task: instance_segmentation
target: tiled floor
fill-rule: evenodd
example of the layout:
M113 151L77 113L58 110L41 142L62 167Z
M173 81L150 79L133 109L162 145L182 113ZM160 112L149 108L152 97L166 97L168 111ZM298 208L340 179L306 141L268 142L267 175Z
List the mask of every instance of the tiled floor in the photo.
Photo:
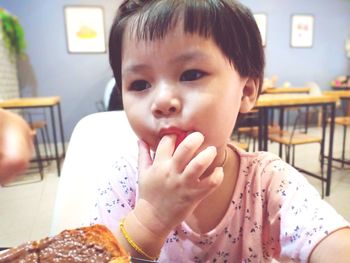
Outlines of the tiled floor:
M19 183L34 181L40 179L39 175L30 174L28 177L33 180L25 180L18 182L18 186L15 181L12 186L0 188L0 247L5 247L17 245L26 241L38 239L47 236L49 232L52 218L52 214L56 191L58 180L55 163L51 163L53 164L45 169L44 181L22 184Z
M52 163L52 165L45 169L45 177L43 181L15 186L0 188L0 247L7 247L17 245L26 241L38 239L49 235L50 226L52 221L53 207L55 197L56 189L59 179L56 174L55 163ZM332 205L346 218L350 221L350 169L334 169L332 181L331 196L324 198ZM297 147L297 156L296 165L318 172L319 169L317 153L319 150L319 145L300 146ZM335 139L335 147L334 151L335 155L339 155L341 150L342 129L337 128ZM321 182L318 180L308 177L315 187L320 190ZM277 145L269 145L269 151L277 153ZM347 156L350 156L350 150L348 146ZM311 132L318 133L314 128ZM350 133L347 137L350 138Z

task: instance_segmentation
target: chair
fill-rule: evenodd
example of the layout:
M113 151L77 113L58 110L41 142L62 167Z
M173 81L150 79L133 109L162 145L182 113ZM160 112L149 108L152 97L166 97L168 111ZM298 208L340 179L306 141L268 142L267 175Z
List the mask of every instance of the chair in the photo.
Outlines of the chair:
M318 136L314 136L301 132L297 131L298 126L307 116L307 112L302 112L300 108L297 109L297 114L294 121L291 131L283 130L283 132L277 132L272 134L268 133L268 137L270 141L279 143L285 146L286 151L285 157L287 162L290 163L290 153L292 150L292 165L296 164L295 163L295 146L297 145L315 143L322 143L322 138Z
M137 160L137 138L129 125L124 111L112 111L108 112L100 112L89 115L80 120L75 127L71 137L62 169L55 202L54 209L53 221L51 229L51 234L56 234L65 229L74 228L88 225L89 214L94 204L94 194L96 183L100 177L104 176L104 168L110 166L115 160L117 154L128 155L136 162Z
M322 198L324 195L324 188L323 171L324 159L322 155L322 149L321 145L322 141L322 138L318 136L313 136L308 134L304 132L297 131L298 125L304 125L305 121L305 118L308 118L308 111L304 112L299 108L297 110L297 114L294 121L291 131L282 130L283 132L271 134L268 134L268 137L271 142L276 142L285 147L285 158L286 162L291 163L295 167L295 146L300 145L318 143L320 144L320 152L319 156L321 172L322 194ZM290 160L291 152L292 150L292 160Z

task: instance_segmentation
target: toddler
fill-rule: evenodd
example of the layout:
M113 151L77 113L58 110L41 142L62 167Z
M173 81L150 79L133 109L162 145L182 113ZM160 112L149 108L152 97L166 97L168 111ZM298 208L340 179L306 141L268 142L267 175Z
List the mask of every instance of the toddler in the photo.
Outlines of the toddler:
M248 113L254 106L263 82L264 55L259 31L251 12L240 3L232 0L128 0L121 4L111 29L109 43L110 61L117 84L121 90L124 109L131 126L139 138L139 155L137 164L127 156L118 157L109 174L102 181L97 194L96 209L91 219L91 224L104 223L116 236L133 256L160 262L271 262L274 257L282 262L347 262L350 257L350 237L349 224L328 205L300 173L276 156L266 152L246 153L228 142L239 113Z

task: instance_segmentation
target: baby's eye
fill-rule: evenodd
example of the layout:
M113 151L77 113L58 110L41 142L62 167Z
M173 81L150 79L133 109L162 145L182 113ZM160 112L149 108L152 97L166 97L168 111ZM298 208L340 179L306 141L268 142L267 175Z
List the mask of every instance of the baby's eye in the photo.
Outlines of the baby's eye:
M203 77L206 74L202 71L193 69L194 70L188 70L182 73L181 77L180 78L181 81L194 81L199 79Z
M130 90L135 91L141 91L151 87L150 83L146 82L148 81L142 80L138 80L133 82L130 84Z

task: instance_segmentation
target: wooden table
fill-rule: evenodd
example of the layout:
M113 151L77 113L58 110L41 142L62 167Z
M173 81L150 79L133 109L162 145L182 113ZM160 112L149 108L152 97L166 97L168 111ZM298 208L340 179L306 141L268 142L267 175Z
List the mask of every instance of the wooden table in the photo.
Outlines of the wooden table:
M54 109L57 109L56 114L57 112L58 118L59 130L61 138L62 154L65 155L65 145L62 117L60 103L60 97L56 96L52 97L42 97L20 98L5 100L0 101L0 108L9 109L17 109L40 108L49 108L50 114L53 138L54 142L55 154L54 158L50 158L56 160L58 175L60 175L60 157L58 149L58 145L56 124L55 113Z
M331 90L323 91L323 94L328 96L332 96L342 99L350 99L350 89L348 90Z
M282 106L302 106L307 105L311 106L319 104L330 103L336 103L339 99L335 96L329 96L328 94L322 95L295 94L264 94L260 95L256 104L255 108Z
M306 87L268 87L262 91L262 93L267 94L273 94L290 93L309 93L311 89L312 88Z
M321 153L324 157L327 123L327 116L329 113L330 121L330 131L328 153L327 174L326 179L320 176L300 168L297 169L316 178L326 182L326 196L329 196L330 192L332 167L333 149L334 126L335 108L338 98L334 96L320 95L294 94L262 94L258 99L255 107L259 112L260 127L263 129L259 129L259 150L268 151L268 136L269 110L278 109L281 111L279 124L282 129L283 127L283 109L290 107L302 107L317 106L322 107L322 132Z

